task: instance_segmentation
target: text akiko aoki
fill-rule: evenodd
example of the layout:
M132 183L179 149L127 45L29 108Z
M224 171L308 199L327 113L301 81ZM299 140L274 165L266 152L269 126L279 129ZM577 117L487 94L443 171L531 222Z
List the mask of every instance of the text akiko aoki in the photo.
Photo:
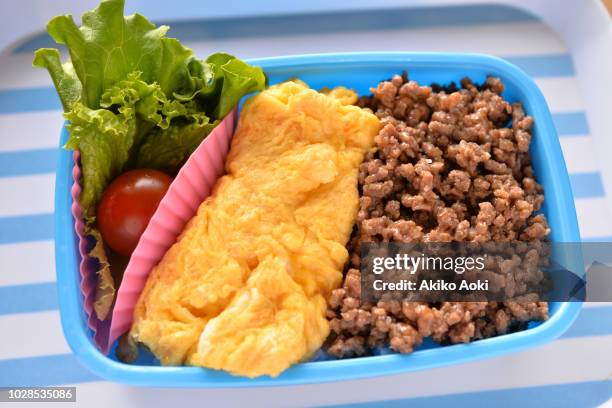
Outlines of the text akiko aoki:
M404 279L392 282L387 282L381 279L373 281L373 290L378 291L453 291L457 290L462 291L487 291L489 288L489 280L477 280L473 282L470 282L464 279L458 284L455 282L448 282L443 279L424 279L419 282L412 281Z

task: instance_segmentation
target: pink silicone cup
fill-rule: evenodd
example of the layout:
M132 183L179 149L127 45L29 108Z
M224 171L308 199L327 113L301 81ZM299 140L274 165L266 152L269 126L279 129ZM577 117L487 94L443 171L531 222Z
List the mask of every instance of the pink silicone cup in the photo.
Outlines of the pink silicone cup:
M174 179L140 239L124 273L112 314L108 340L104 353L108 351L117 338L130 329L135 305L145 285L148 276L153 267L157 265L167 251L174 243L186 224L196 213L201 203L210 195L218 178L225 174L225 160L228 153L237 115L235 108L204 140L188 159Z
M92 244L88 242L87 238L84 233L83 211L79 201L80 194L82 189L80 183L81 178L80 157L80 151L75 151L73 155L74 164L72 173L73 177L73 183L71 188L72 204L71 208L73 217L75 221L75 231L78 237L79 254L80 288L84 298L84 309L86 314L88 327L93 331L93 341L100 349L105 350L106 348L110 325L110 320L101 321L97 317L93 310L96 290L96 263L87 254L88 246Z
M93 312L96 286L95 265L87 255L87 240L83 233L82 209L79 203L81 170L79 164L80 152L74 152L73 184L71 192L73 200L72 211L75 221L75 230L79 239L81 290L84 297L84 307L89 328L94 332L93 339L95 344L104 354L108 354L114 342L131 327L134 308L151 270L174 243L188 221L195 215L200 204L210 195L218 178L225 174L225 159L228 153L238 111L234 109L204 140L192 154L180 170L150 221L129 260L119 288L110 320L100 321Z

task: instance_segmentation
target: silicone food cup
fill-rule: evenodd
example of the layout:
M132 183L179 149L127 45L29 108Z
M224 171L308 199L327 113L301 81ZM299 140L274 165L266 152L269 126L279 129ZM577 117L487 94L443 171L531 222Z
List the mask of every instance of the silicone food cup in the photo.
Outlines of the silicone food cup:
M151 219L129 260L119 287L111 318L103 321L97 318L93 310L96 286L96 264L87 255L86 248L88 244L83 232L82 209L78 200L81 190L81 170L79 164L79 152L74 152L73 181L71 192L72 200L72 212L75 222L75 230L78 236L80 260L79 265L81 281L80 287L83 297L83 308L87 318L88 327L92 330L94 343L107 355L111 347L118 337L130 328L134 307L144 287L148 274L174 242L186 223L194 216L201 202L209 196L218 178L224 174L224 164L233 132L236 118L235 109L211 132L192 154L181 168Z

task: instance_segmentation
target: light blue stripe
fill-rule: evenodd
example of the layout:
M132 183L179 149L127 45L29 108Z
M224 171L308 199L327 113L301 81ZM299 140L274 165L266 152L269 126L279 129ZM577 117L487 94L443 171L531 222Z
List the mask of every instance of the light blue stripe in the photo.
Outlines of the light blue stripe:
M557 133L561 136L588 135L590 132L585 112L581 111L577 112L553 113L552 116Z
M0 91L0 114L57 110L62 110L61 104L54 89L50 87L15 89ZM570 54L552 54L548 55L540 55L505 58L520 67L533 77L568 76L574 76L574 70ZM564 135L589 133L585 114L581 112L572 112L552 115L559 134Z
M46 283L30 284L10 286L0 286L0 315L37 312L52 310L56 310L58 306L57 291L55 282L48 282ZM14 273L18 273L17 269Z
M583 242L601 243L605 243L612 242L612 236L603 236L599 237L583 237L581 238Z
M568 407L595 407L607 401L612 394L612 380L608 380L532 387L519 388L446 395L371 402L341 405L337 405L334 407L377 408L404 407L408 406L423 407L447 407L468 408L483 406L534 408L551 407L559 408ZM384 389L381 389L381 395L384 395ZM571 366L566 366L569 371Z
M43 283L3 286L0 286L0 315L27 313L39 312L53 310L57 310L59 306L58 301L56 282L47 282ZM16 269L13 273L20 273Z
M0 177L5 177L46 173L51 173L55 172L57 148L50 149L22 150L11 152L0 152ZM589 130L584 112L572 112L570 113L557 113L552 115L559 136L587 135ZM1 103L3 91L0 91L0 111L2 110ZM25 93L29 90L21 90ZM58 133L62 129L57 129Z
M570 327L568 331L563 334L562 338L609 335L612 334L612 306L606 306L602 307L597 307L583 308L580 313L574 324Z
M28 112L33 112L55 110L62 110L61 103L54 87L38 87L36 88L31 88L4 90L0 91L0 114L4 114Z
M50 148L48 149L41 149L25 150L6 152L0 152L0 177L5 177L49 173L55 173L58 148Z
M552 54L548 55L521 56L515 57L506 57L505 59L521 68L531 76L536 77L572 76L575 75L575 71L571 54Z
M48 310L53 310L58 309L56 287L54 282L47 283L19 285L0 287L0 315L7 314L25 313ZM562 337L580 337L612 334L612 325L600 324L605 321L612 321L612 306L608 306L591 308L584 308L581 312L573 326Z
M35 215L10 217L0 217L0 244L14 243L34 241L49 240L53 240L53 214L39 214Z
M0 152L0 177L4 177L55 172L56 152L56 148L50 149L23 150L11 152ZM559 136L587 135L589 130L584 112L572 112L570 113L557 113L552 115ZM0 113L2 110L2 93L5 91L0 91ZM30 90L21 90L26 94ZM29 99L24 97L23 100Z
M483 5L465 6L434 7L407 7L390 9L309 13L300 15L265 16L207 19L180 21L160 22L171 27L169 35L185 42L208 41L235 38L280 37L301 35L315 33L335 33L359 31L372 31L403 28L459 26L511 22L537 21L536 17L517 8L500 5ZM25 42L14 49L12 53L30 53L41 47L57 47L48 35L41 34Z
M574 173L570 174L570 182L572 187L572 191L575 199L605 197L605 193L600 172L592 172L590 173Z
M100 379L81 365L73 354L64 354L60 355L54 355L4 360L0 360L0 387L22 387L45 386L80 383L99 380Z

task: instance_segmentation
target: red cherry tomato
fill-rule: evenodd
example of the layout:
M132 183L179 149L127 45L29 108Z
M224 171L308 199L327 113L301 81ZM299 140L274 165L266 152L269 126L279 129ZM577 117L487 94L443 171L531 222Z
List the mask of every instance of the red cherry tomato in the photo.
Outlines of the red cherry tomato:
M106 244L113 250L121 255L130 256L137 244L149 221L169 187L172 180L168 175L157 170L145 169L127 171L114 179L104 192L97 210L97 223Z

